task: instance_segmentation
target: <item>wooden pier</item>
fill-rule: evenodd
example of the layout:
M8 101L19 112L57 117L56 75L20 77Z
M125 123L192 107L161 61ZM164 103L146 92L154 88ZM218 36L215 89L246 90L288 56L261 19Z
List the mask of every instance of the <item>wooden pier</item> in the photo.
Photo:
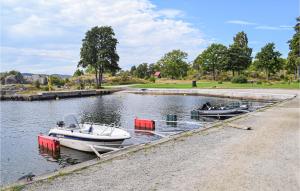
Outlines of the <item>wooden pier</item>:
M110 94L122 90L120 89L101 89L99 90L80 90L60 91L55 91L45 92L41 92L37 94L27 95L18 94L10 95L1 95L0 99L2 100L21 101L32 101L47 100L51 100L68 98L83 97L94 96Z

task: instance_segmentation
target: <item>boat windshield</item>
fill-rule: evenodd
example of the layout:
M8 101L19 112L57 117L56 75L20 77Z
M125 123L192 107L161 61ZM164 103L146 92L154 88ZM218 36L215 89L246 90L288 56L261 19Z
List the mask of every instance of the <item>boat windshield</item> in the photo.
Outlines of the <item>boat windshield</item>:
M80 128L77 118L76 119L75 115L66 115L68 116L64 116L64 126L67 128Z

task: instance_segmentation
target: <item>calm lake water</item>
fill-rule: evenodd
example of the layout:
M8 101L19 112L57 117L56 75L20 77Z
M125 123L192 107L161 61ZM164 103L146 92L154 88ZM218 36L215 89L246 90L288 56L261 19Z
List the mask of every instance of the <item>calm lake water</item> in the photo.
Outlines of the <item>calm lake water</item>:
M41 133L47 134L51 127L55 126L56 122L63 119L63 117L69 114L75 114L80 120L109 124L115 123L123 128L133 130L134 119L135 117L152 119L157 120L156 125L156 131L168 134L201 127L204 124L200 121L192 120L190 116L190 111L199 107L203 104L208 101L214 105L242 102L238 100L196 96L188 96L168 95L162 96L130 94L121 92L110 95L93 97L46 101L24 102L19 102L5 101L0 103L1 111L1 126L0 130L1 138L1 185L15 181L22 176L31 172L37 175L54 171L60 168L95 158L95 155L66 148L62 148L59 156L54 157L39 150L37 142L37 135ZM127 144L137 144L151 141L160 138L157 136L138 134L130 131L133 137L125 143ZM167 114L176 114L179 121L188 121L191 123L178 123L176 127L167 125L165 121ZM257 102L248 102L255 108L264 104Z

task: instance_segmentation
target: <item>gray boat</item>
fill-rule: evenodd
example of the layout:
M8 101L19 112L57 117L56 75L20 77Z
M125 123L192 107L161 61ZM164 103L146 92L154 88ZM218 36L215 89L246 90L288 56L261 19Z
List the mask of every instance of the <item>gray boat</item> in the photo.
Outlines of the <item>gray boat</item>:
M235 116L239 114L247 113L249 112L248 109L249 109L248 105L241 105L235 108L223 107L216 108L211 106L209 103L206 103L200 108L191 112L192 117L213 117L221 119L224 119Z

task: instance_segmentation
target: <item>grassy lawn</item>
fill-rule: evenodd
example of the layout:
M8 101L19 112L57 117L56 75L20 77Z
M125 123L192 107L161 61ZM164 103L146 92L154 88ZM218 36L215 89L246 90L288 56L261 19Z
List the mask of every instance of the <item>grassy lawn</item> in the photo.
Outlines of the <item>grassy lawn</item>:
M197 83L197 88L225 88L223 89L229 88L227 89L234 88L243 88L247 89L256 88L271 88L290 89L300 89L299 83L295 82L289 84L287 83L279 83L281 82L273 83L264 83L260 84L252 83L254 84L249 83L243 84L239 84L228 82L222 82L224 83L220 84L217 82L212 82L208 81L204 82L200 81L198 82ZM160 83L142 84L133 86L133 87L138 88L172 88L185 89L192 88L192 87L191 83L185 83Z

